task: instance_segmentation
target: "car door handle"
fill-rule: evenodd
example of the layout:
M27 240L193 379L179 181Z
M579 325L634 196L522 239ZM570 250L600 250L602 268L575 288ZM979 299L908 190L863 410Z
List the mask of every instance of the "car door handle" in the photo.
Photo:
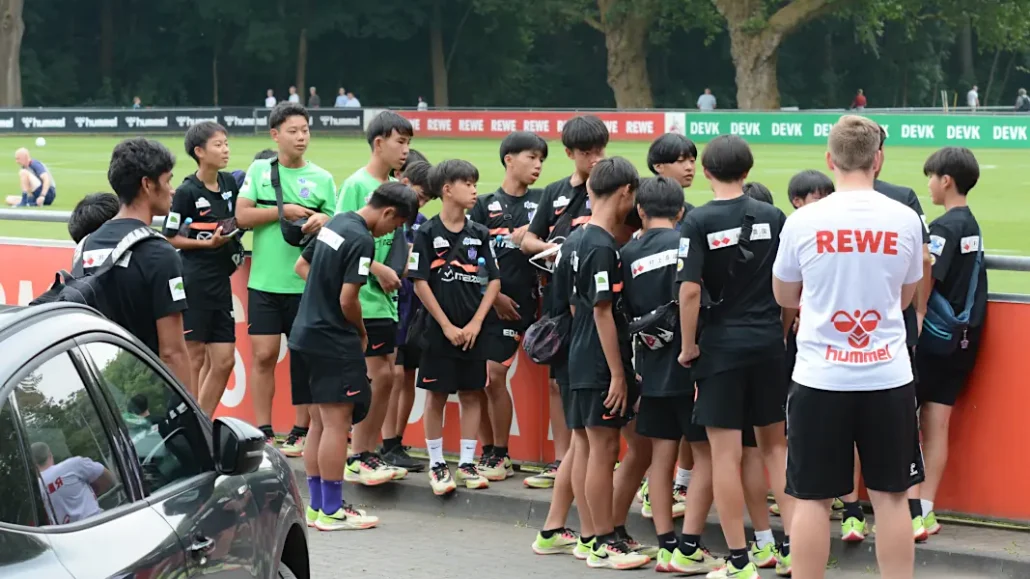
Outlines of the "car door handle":
M188 550L194 554L205 554L213 549L215 542L213 539L201 536L198 536Z

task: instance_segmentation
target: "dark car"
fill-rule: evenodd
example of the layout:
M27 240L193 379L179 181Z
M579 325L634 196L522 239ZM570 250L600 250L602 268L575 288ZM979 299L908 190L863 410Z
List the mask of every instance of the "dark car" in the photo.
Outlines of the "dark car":
M265 444L260 430L233 418L207 419L159 359L129 333L87 307L64 303L40 306L0 309L0 574L4 579L173 578L242 578L310 577L306 529L299 489L284 456Z

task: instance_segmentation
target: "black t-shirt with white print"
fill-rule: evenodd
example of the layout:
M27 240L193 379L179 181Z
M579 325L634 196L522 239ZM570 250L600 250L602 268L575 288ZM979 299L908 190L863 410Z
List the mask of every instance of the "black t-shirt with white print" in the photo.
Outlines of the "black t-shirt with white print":
M375 242L364 219L354 211L335 215L322 227L316 239L304 248L301 256L311 265L305 288L289 339L290 348L304 353L353 361L364 360L364 354L357 329L343 314L340 298L344 284L365 285L375 249Z
M743 196L727 200L714 200L690 212L681 226L682 241L678 251L685 264L678 274L678 281L702 284L713 301L723 299L721 304L706 312L704 307L699 319L703 329L699 343L701 355L692 368L696 379L752 363L764 356L783 356L782 312L772 292L772 267L779 244L779 236L786 219L784 213L774 206ZM749 208L755 217L749 247L754 256L746 264L738 263L732 280L728 279L731 262L739 259L739 234L746 212Z
M234 217L235 206L239 191L236 181L230 173L218 172L219 192L210 191L195 175L188 176L175 192L170 212L165 221L164 234L169 237L185 233L191 239L210 239L219 225ZM191 309L230 311L232 307L232 299L230 277L237 265L239 242L235 240L214 249L180 250L187 293L191 296L190 305ZM187 218L192 220L188 228L184 225Z
M604 302L611 302L625 376L630 390L630 400L634 400L638 393L632 361L632 349L625 309L621 258L615 238L601 227L588 226L583 230L575 250L561 259L571 259L572 281L570 292L570 302L574 308L571 332L569 371L572 389L607 389L611 380L610 368L602 347L594 315L594 307Z
M178 253L165 239L156 238L140 242L105 276L103 287L106 301L115 309L112 320L125 328L154 352L159 354L159 342L156 323L159 319L187 310L187 303L182 264ZM140 228L150 226L137 219L111 219L82 241L82 256L85 273L103 264L111 252L126 235Z
M923 243L928 244L930 240L927 220L919 202L918 197L913 189L878 180L874 180L874 190L890 198L911 208L922 220L924 226ZM903 313L906 327L907 343L910 348L918 344L918 321L915 304L908 307Z
M675 229L663 228L648 230L624 246L621 253L624 284L623 294L627 314L630 319L641 317L677 299L679 285L676 280L679 263L680 232ZM676 323L670 330L672 334L663 340L666 344L655 351L637 341L637 373L642 376L641 392L643 396L663 397L684 395L693 392L693 382L690 369L678 364L681 339L680 325Z
M543 191L539 189L531 189L521 196L511 196L499 188L496 192L480 196L469 214L469 219L486 227L491 235L490 243L494 250L500 270L501 292L514 300L519 306L521 321L517 324L523 328L535 321L537 306L537 268L529 263L529 257L513 244L510 237L513 231L530 223L531 217L537 211ZM495 313L492 309L487 320L498 321Z
M965 309L972 272L982 241L979 225L969 207L956 207L949 210L930 224L930 247L934 288L938 292L949 302L956 313L961 313ZM981 263L973 306L970 315L970 329L979 330L984 320L988 293L988 283L986 267ZM979 337L979 331L971 332Z
M490 235L485 226L466 220L460 232L450 232L437 214L419 227L408 263L408 277L414 280L425 280L450 323L459 328L463 327L471 321L482 302L483 288L478 279L478 258L483 257L487 276L490 281L499 279L500 275L490 243ZM429 325L426 341L432 351L448 357L468 359L485 359L482 344L486 341L478 338L473 349L465 351L454 347L445 337L439 324L433 319ZM459 247L451 258L447 259L455 246Z
M579 196L586 196L586 182L573 188L570 176L550 184L545 187L539 201L538 209L531 219L530 226L528 230L542 240L547 240L558 221L575 198ZM589 221L591 214L590 202L588 197L584 197L572 219L571 225L573 230Z
M552 296L544 305L546 313L553 318L570 312L570 301L572 289L572 260L570 256L574 253L583 234L588 227L580 227L571 233L558 252L554 266L554 271L550 287ZM551 364L556 381L566 388L569 384L569 367L568 356L564 356Z

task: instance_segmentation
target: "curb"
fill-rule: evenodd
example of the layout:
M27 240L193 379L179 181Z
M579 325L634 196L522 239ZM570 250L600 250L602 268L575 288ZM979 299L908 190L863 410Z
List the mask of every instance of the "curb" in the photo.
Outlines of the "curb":
M550 491L529 489L522 484L525 475L518 472L514 478L481 491L459 490L446 497L437 497L429 490L425 473L416 473L403 480L375 487L347 484L344 489L348 502L372 509L415 511L442 516L491 521L538 529L544 524L550 505ZM949 524L942 533L924 543L915 545L915 563L917 568L963 572L1015 579L1030 577L1030 532L980 528ZM831 552L828 567L873 572L876 568L875 533L859 544L846 544L841 540L838 522L831 521ZM654 529L652 523L641 516L639 504L635 502L629 514L626 525L629 532L644 543L654 543ZM716 553L728 552L715 510L708 517L702 538ZM288 459L301 486L306 477L301 459ZM577 508L573 504L568 525L575 528L578 522ZM778 531L783 531L779 517L771 516L771 526ZM527 529L525 541L527 550L534 537ZM752 534L749 520L745 520L749 538ZM678 532L680 523L678 519L675 523Z

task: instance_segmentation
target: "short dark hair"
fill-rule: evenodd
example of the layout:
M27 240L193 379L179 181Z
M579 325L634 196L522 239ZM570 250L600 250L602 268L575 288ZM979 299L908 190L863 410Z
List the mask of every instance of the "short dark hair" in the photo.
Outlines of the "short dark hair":
M923 168L924 175L929 176L935 175L939 177L948 176L954 180L958 192L962 195L967 195L969 191L973 189L979 180L980 172L979 164L971 150L964 147L944 147L933 153L926 161Z
M430 169L428 179L430 188L425 193L432 198L441 198L444 185L460 181L478 182L479 178L478 169L468 161L457 159L452 159L441 162Z
M277 152L271 149L265 149L261 151L254 155L254 160L262 160L275 158L279 155Z
M408 220L417 214L419 206L417 194L408 186L395 181L382 184L373 192L367 204L376 209L394 207L399 217Z
M748 143L740 137L735 135L721 135L708 142L704 149L702 156L702 166L715 180L725 183L729 183L742 180L753 167L754 159Z
M173 170L175 163L175 157L164 145L157 141L140 137L136 137L121 141L113 150L108 172L108 180L122 205L131 205L140 194L143 178L149 178L156 182L160 176Z
M410 165L416 162L420 162L429 163L427 157L419 151L415 149L409 149L408 156L407 156L404 164L401 168L401 172L405 171Z
M414 130L410 121L397 113L392 111L386 110L377 115L369 124L366 130L366 137L369 145L373 147L374 141L377 137L388 138L395 132L399 134L410 138L414 137Z
M820 193L827 196L835 191L835 186L831 178L819 171L810 169L802 171L793 176L789 182L788 187L788 199L792 202L796 199L803 199L809 195L815 193Z
M406 178L412 185L419 186L427 196L430 188L429 179L430 170L432 166L428 162L422 161L416 161L412 163L406 163L406 168L401 174L401 179Z
M743 185L743 193L747 196L759 201L774 205L774 201L772 193L766 186L758 182L749 182Z
M647 167L653 174L658 175L655 165L675 163L684 158L691 158L696 159L698 154L696 144L684 135L673 133L666 133L653 141L649 148L647 156Z
M600 118L594 115L582 115L574 117L565 123L561 131L562 135L561 139L564 147L570 150L590 151L599 148L606 147L609 141L609 132L606 126Z
M30 445L30 450L33 461L37 467L45 465L51 455L51 451L48 445L44 442L35 442Z
M675 219L684 207L684 197L682 188L675 180L662 176L641 179L636 194L636 203L649 218Z
M68 231L73 241L77 244L84 238L95 231L102 225L111 219L118 213L120 205L118 197L108 192L89 193L79 201L72 211L68 223Z
M187 153L194 161L199 163L199 160L195 153L195 147L205 148L208 141L220 132L227 137L228 133L224 126L212 121L204 121L193 125L186 131L185 138L185 149Z
M131 397L127 405L127 410L132 413L137 415L149 410L149 402L147 398L144 394L140 393Z
M546 141L541 137L535 133L527 131L516 131L507 135L502 141L500 147L500 159L502 166L506 167L505 158L508 154L517 155L526 151L539 153L545 161L548 155L548 146Z
M269 114L268 120L269 128L273 129L277 129L289 118L295 116L303 116L306 120L310 117L307 110L302 104L284 101L279 103L273 108Z
M617 156L600 160L591 171L588 184L596 197L607 197L613 194L621 188L628 185L631 191L635 191L639 185L639 175L635 167L625 158ZM680 188L681 196L683 190Z

